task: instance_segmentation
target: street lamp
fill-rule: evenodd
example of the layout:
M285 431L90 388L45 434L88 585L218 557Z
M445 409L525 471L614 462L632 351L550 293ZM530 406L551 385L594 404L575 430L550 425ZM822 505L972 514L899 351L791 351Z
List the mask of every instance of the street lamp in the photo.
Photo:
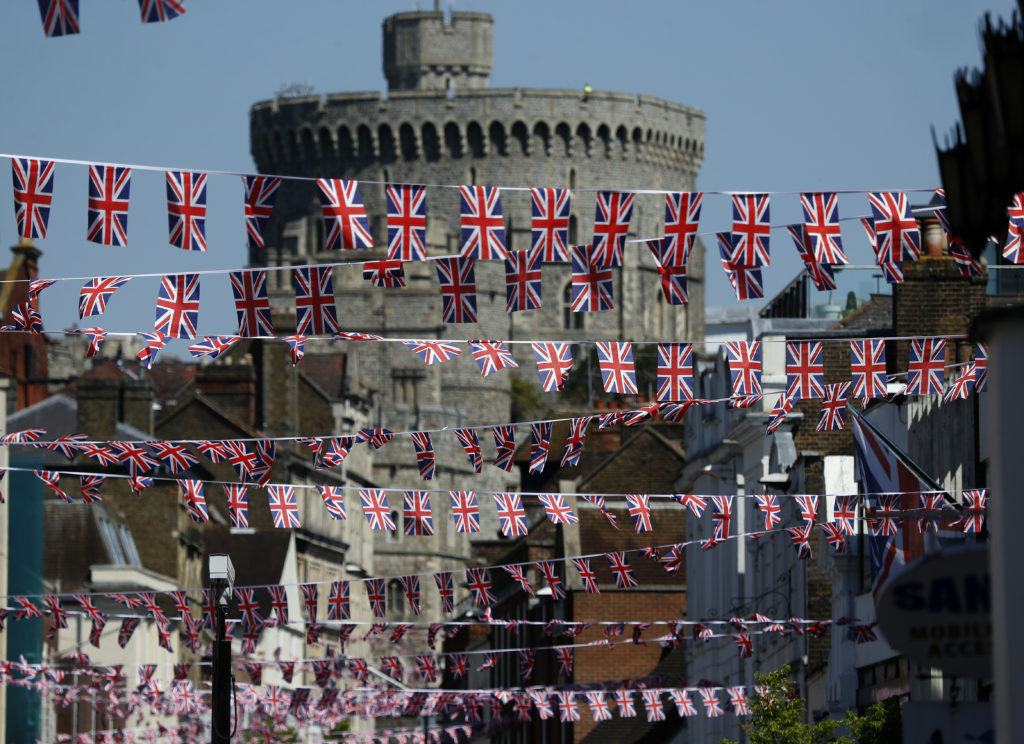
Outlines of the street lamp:
M231 643L226 637L226 617L232 599L235 579L235 571L229 556L225 554L212 554L209 559L209 574L212 598L214 603L216 624L212 658L211 735L211 744L225 744L230 741L235 731L231 728L230 696L233 685L233 676L231 670Z

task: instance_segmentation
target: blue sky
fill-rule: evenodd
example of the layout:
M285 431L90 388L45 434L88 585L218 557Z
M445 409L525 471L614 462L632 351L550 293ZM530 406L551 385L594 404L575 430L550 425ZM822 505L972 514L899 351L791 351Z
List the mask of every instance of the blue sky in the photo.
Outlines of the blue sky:
M705 190L775 191L930 188L940 185L929 126L944 134L960 119L951 78L957 67L980 64L977 24L986 10L1008 17L1014 3L937 2L682 2L670 0L629 4L599 0L498 2L458 2L454 8L495 14L493 87L583 87L648 94L702 108L707 116L706 157L697 186ZM54 157L211 170L253 171L248 144L248 109L253 102L270 98L287 82L310 82L318 93L386 89L380 62L381 20L390 13L413 9L413 2L356 3L338 0L189 2L186 16L164 24L140 24L136 0L82 0L80 36L46 39L34 0L7 0L0 11L6 41L0 47L0 99L5 102L0 151ZM42 277L85 276L238 268L245 262L240 183L236 178L212 177L209 188L208 254L186 254L168 245L163 174L138 172L133 175L128 248L104 247L85 241L87 168L75 164L58 167L49 236L40 242ZM101 325L113 331L151 330L156 279L138 279L116 294ZM204 278L200 333L231 333L236 327L225 276ZM45 327L62 328L76 321L78 282L64 282L43 293ZM766 271L766 296L780 290L799 269L795 253L784 232L772 237L773 266ZM5 246L17 240L9 176L0 180L0 239ZM701 231L729 229L728 199L708 196ZM709 306L734 302L716 261L709 261ZM856 223L844 223L844 236L853 263L867 263L870 253ZM771 204L774 224L800 220L797 196L779 194ZM840 201L843 216L867 214L866 198L856 194ZM855 277L861 294L875 285L868 271Z

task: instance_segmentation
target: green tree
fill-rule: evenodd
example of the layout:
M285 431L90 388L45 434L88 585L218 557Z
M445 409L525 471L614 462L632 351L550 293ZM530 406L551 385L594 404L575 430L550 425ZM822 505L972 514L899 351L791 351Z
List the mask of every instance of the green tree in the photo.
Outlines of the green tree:
M898 715L898 707L884 705L880 702L874 704L863 717L848 710L843 719L827 719L812 724L804 723L804 701L797 696L794 684L790 679L791 668L787 665L776 671L766 674L755 673L755 681L763 690L750 698L750 714L739 727L746 733L749 744L823 744L830 741L839 744L888 744L900 740L898 722L893 726L893 715ZM736 744L727 739L722 744Z

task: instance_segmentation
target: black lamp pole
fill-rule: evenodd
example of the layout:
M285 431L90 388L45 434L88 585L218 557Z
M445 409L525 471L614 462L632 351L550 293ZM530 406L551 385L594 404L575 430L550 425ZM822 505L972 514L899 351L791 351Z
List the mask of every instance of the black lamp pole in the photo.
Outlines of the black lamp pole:
M227 606L218 603L215 610L216 622L216 636L213 646L212 662L211 733L211 744L227 744L231 739L231 641L226 639L226 624Z

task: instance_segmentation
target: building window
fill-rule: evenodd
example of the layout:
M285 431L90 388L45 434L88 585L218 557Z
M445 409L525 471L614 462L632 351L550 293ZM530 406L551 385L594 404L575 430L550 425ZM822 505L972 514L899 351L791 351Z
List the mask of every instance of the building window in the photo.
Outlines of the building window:
M573 312L571 307L572 301L572 297L571 280L564 285L562 296L563 314L563 328L573 330L583 329L583 313Z

